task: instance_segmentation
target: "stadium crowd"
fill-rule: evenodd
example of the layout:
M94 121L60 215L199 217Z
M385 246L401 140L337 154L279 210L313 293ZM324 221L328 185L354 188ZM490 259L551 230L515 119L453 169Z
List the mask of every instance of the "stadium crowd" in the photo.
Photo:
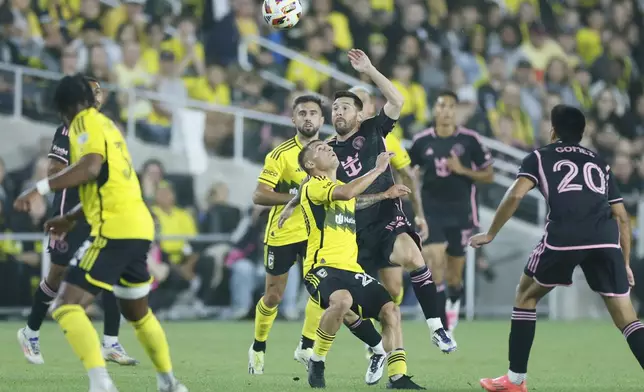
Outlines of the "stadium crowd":
M271 71L296 84L296 91L287 91L266 81L255 72L244 71L237 62L237 46L244 36L259 35L297 50L319 62L353 74L345 54L349 48L363 48L377 67L392 79L407 100L395 135L406 139L432 124L431 107L435 93L448 87L459 96L458 122L511 146L527 151L548 142L550 108L561 102L584 108L589 120L584 145L601 153L611 164L630 214L635 217L644 177L644 45L644 1L631 0L302 0L306 11L297 28L284 32L272 31L263 21L257 0L227 0L123 0L113 5L97 0L0 0L0 61L66 74L81 72L100 80L109 91L103 111L119 124L134 116L137 136L150 143L170 144L173 110L191 100L249 108L268 113L288 115L293 96L310 90L328 96L344 85L297 61L292 61L250 44L249 51L255 68ZM153 272L160 282L157 292L158 308L197 299L199 304L232 304L231 317L242 317L253 307L253 288L241 290L235 279L250 276L261 279L262 210L241 211L228 203L226 183L213 184L208 195L193 195L190 177L166 175L159 162L147 162L140 172L143 189L163 234L234 233L232 241L206 246L179 241L162 241ZM23 170L8 173L0 166L0 231L38 232L47 214L48 199L27 215L14 214L8 206L22 187L45 176L47 161L39 155ZM29 305L31 288L38 279L38 245L0 241L0 269L11 269L21 280L7 278L0 289L21 292L19 304ZM246 158L260 163L267 152L294 134L294 130L246 120L244 138ZM58 121L49 104L54 84L49 80L29 76L23 83L23 115L42 120ZM211 153L229 157L233 150L233 117L208 111L204 142ZM14 82L11 74L0 74L0 112L12 113ZM128 88L147 89L172 98L166 104L139 98L128 108ZM297 285L284 307L286 317L295 317ZM204 209L195 208L197 199L206 201ZM2 302L14 297L0 296Z

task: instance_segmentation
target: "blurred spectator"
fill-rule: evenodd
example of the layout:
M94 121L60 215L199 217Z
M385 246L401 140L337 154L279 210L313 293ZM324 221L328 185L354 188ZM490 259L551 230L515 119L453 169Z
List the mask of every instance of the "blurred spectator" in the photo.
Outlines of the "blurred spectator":
M175 56L173 52L164 50L159 54L160 62L159 73L156 78L148 80L150 84L158 94L165 96L168 101L162 102L157 100L145 101L150 106L145 120L138 124L138 134L143 140L154 143L165 145L169 145L171 138L171 129L173 121L173 116L175 111L185 105L187 94L184 83L179 76Z
M426 93L422 86L418 83L414 81L414 69L411 63L403 61L394 64L392 72L392 82L405 99L405 102L401 111L400 116L399 123L405 132L406 138L409 138L418 131L422 130L427 124L429 112Z
M142 193L145 201L150 206L155 204L157 188L161 181L164 180L165 171L161 162L157 160L153 159L145 162L141 170L139 177L142 189Z
M323 83L329 80L328 75L319 72L305 63L295 60L291 60L286 71L286 78L297 85L305 88L310 91L315 92L320 91ZM319 33L309 37L306 43L306 56L313 60L325 65L329 62L323 57L324 43L323 38Z
M144 6L147 0L124 0L121 4L107 12L103 25L103 31L108 38L115 39L119 30L124 23L131 23L135 25L138 32L143 36L145 29L145 25L148 19L144 12Z
M190 17L184 16L178 22L177 31L177 35L161 44L161 49L169 51L173 53L176 60L179 64L177 74L181 76L192 77L205 75L205 57L204 48L201 42L199 42L196 36L196 28L195 21Z
M147 46L143 51L141 58L141 60L148 74L153 75L159 74L161 46L166 37L165 34L163 24L159 21L153 21L146 26Z
M535 71L536 80L542 80L544 70L552 58L558 57L565 58L565 53L559 44L552 39L547 37L545 28L541 23L535 22L530 26L529 33L529 38L520 48L520 53L531 65Z
M69 47L76 53L77 59L76 67L78 72L82 72L88 68L90 57L90 52L93 47L100 46L105 49L108 64L113 65L119 62L121 58L120 48L110 40L102 36L100 23L97 21L86 21L82 27L80 37L71 42Z
M7 173L4 161L0 157L0 204L11 207L13 199L16 195L15 185L12 180L7 174Z
M617 155L613 161L611 167L621 194L624 199L624 204L626 209L630 216L634 219L637 214L638 203L639 203L643 185L642 180L635 170L632 159L627 155Z
M128 106L129 93L128 90L138 88L144 89L149 88L152 84L152 76L148 74L144 66L140 61L140 45L135 42L124 42L121 48L123 53L122 62L114 66L114 76L118 86L121 89L118 94L118 103L122 109L121 114L121 120L126 121L128 117L132 117L137 120L147 117L150 113L151 109L150 103L147 99L139 98L130 106Z
M230 105L232 97L230 85L227 83L226 72L224 68L217 65L208 66L206 77L196 78L186 82L188 93L191 99L214 103L220 105Z
M39 19L34 10L30 8L30 0L7 0L9 8L13 16L13 22L9 30L9 34L10 40L17 49L19 55L24 62L31 66L41 66L40 56L44 43L41 26L40 27Z
M521 108L521 91L518 85L514 83L508 83L503 90L502 94L495 108L488 111L488 117L493 134L497 137L501 131L500 126L501 117L506 117L512 120L512 138L514 146L528 151L534 144L534 135L532 121L526 112Z
M207 200L207 206L205 210L201 215L199 221L199 225L201 233L213 233L232 234L237 227L241 217L241 211L237 207L230 205L228 186L222 182L214 183L210 189Z

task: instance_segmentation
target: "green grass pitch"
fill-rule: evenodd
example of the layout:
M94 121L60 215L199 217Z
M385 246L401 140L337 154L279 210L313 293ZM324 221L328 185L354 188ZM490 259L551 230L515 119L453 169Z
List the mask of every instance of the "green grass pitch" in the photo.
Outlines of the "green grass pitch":
M240 391L283 392L309 389L304 368L291 358L300 333L300 323L276 322L269 339L265 374L261 376L247 375L247 350L252 340L253 326L250 322L231 323L213 322L173 323L163 323L170 343L176 375L194 392L218 391L233 392ZM539 392L644 391L644 379L641 370L620 333L607 322L556 323L543 321L538 323L537 334L531 357L529 380L530 390ZM422 321L404 321L404 328L409 370L417 382L431 390L449 392L480 390L478 378L502 375L507 369L507 338L510 321L460 323L456 336L460 350L450 355L442 354L431 344L427 329ZM58 392L87 391L88 385L82 365L73 354L57 325L46 322L41 331L42 348L46 363L40 366L28 365L24 359L16 339L19 323L0 323L0 392ZM348 331L342 329L327 359L327 389L332 391L381 390L386 387L383 379L378 386L368 387L363 382L366 363L362 346ZM153 367L139 346L129 325L122 325L121 340L129 352L142 361L138 367L121 367L113 364L107 365L121 392L154 392L156 387Z

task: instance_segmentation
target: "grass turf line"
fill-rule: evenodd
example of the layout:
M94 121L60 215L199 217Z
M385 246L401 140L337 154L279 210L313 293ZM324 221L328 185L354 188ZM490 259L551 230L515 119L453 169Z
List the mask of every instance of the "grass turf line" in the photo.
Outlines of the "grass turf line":
M253 327L252 322L197 322L187 323L171 322L163 324L169 339L176 374L193 392L220 391L232 392L239 391L287 392L308 389L304 368L293 360L293 351L299 339L301 323L276 322L268 342L265 373L261 376L247 375L247 351L252 341ZM587 322L559 323L539 321L531 359L528 382L531 391L564 392L641 391L644 379L640 368L619 331L607 322ZM441 354L431 343L428 331L422 321L405 321L404 326L409 372L419 384L436 391L453 392L480 390L478 379L482 377L495 377L507 371L507 348L509 321L460 323L455 336L459 345L458 352L448 355ZM45 323L41 331L41 343L46 365L29 365L24 359L16 338L16 331L24 324L0 322L0 392L53 392L86 391L88 384L82 365L75 357L56 323ZM365 386L363 379L367 364L362 345L344 327L336 339L327 360L327 390L337 391L385 389L384 379L375 387ZM129 325L124 324L121 329L121 340L127 351L142 362L138 367L122 367L109 363L108 368L121 392L155 392L156 384L153 367L139 346ZM100 334L103 325L96 325Z

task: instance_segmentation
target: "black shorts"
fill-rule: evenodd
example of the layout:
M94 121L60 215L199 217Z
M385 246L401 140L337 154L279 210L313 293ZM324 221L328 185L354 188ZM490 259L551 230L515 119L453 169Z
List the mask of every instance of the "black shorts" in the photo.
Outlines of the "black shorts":
M367 271L375 271L383 268L394 267L398 266L391 263L390 259L396 239L400 234L408 233L421 250L421 239L417 232L415 231L403 212L399 211L394 215L393 219L388 219L375 222L357 232L358 258L358 263Z
M449 256L458 257L465 256L468 241L475 228L470 205L456 208L446 206L442 208L438 206L431 206L425 205L425 218L429 228L429 236L423 245L440 244L447 244L447 248L446 252Z
M616 296L627 295L630 291L623 254L620 248L603 248L572 250L554 250L545 246L543 239L533 251L523 272L541 285L546 287L563 286L568 286L572 284L572 276L576 266L580 266L584 273L587 283L593 291L605 296Z
M147 268L147 255L152 241L135 239L109 239L102 237L89 237L78 250L71 263L71 267L66 278L66 282L79 286L95 296L102 290L112 291L113 287L117 285L129 288L150 284L152 280Z
M71 260L84 241L86 241L90 235L91 229L89 225L83 223L78 225L66 235L64 239L55 241L50 239L48 248L47 250L50 256L50 263L61 266L68 266Z
M370 318L379 319L379 315L381 310L384 305L392 301L391 297L385 288L374 278L363 272L359 273L328 267L318 267L308 272L304 279L305 287L313 299L325 310L329 305L329 298L335 291L346 290L350 293L353 299L352 311L364 318Z
M306 257L307 241L303 241L301 242L279 246L265 245L264 252L264 262L266 274L267 273L274 276L279 276L287 273L290 269L299 259L302 260Z

